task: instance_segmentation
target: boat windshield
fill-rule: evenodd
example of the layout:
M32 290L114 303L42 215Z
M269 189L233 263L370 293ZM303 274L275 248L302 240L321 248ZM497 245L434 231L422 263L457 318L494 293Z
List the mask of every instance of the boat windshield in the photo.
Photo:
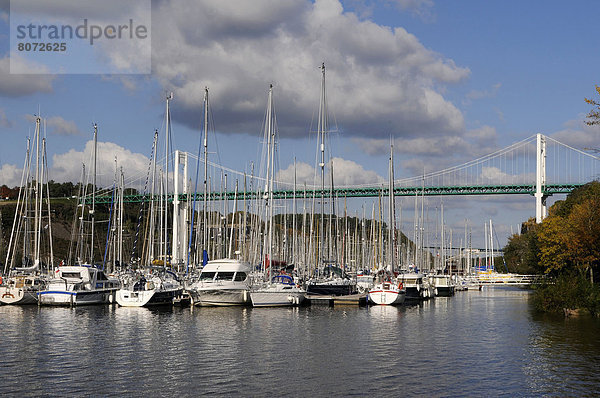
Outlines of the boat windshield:
M200 276L200 280L203 281L209 281L213 280L216 273L217 272L202 272Z
M79 272L62 272L61 275L64 278L81 278L81 276Z
M234 282L235 281L242 281L246 280L247 274L244 272L237 272L235 276Z
M277 275L272 278L272 282L274 283L278 283L288 285L295 285L295 284L291 276L287 275Z
M234 272L218 272L217 275L216 280L220 281L227 280L225 281L230 281L232 280L234 276Z

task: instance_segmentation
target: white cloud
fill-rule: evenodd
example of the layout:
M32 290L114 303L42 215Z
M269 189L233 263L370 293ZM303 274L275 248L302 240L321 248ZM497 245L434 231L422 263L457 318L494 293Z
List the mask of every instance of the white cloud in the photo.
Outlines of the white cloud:
M59 116L53 116L46 118L42 118L42 127L44 123L50 134L62 135L67 136L74 135L78 135L82 133L77 126L74 121L65 120L65 119ZM33 123L36 121L36 116L28 114L29 115L25 115L25 119Z
M0 59L0 96L8 97L29 95L38 92L52 92L52 82L56 76L50 75L45 75L48 69L44 66L32 64L16 54L11 54L10 59L8 55ZM10 74L12 61L12 71L21 71L27 74Z
M363 166L353 161L335 157L330 160L326 167L325 186L331 186L330 164L333 163L334 186L339 187L345 186L368 185L376 185L384 183L386 179L380 176L375 172L370 170L366 170ZM304 184L312 188L321 186L321 177L320 170L315 170L315 168L307 163L297 162L295 169L297 189L301 189ZM276 176L277 181L290 185L294 183L294 164L290 164L287 168L279 171Z
M187 2L167 0L154 4L153 19L161 22L153 24L153 72L164 89L175 93L174 107L179 107L179 120L191 126L197 125L197 111L201 109L204 87L209 86L217 129L227 132L254 132L262 114L268 83L274 82L280 135L301 137L308 134L308 122L318 108L320 77L319 65L324 61L326 65L329 108L343 134L350 136L362 135L375 138L386 136L419 136L463 131L465 123L461 112L440 93L444 85L457 83L468 77L470 70L458 66L451 60L426 48L416 37L400 27L393 28L362 20L353 13L345 12L338 0L298 1L287 0L277 1L262 0L244 3L201 1Z
M66 120L59 116L54 116L46 119L47 126L52 134L63 135L78 135L81 133L77 126L75 122Z
M589 148L600 149L600 126L596 125L592 126L585 124L583 120L572 120L564 124L566 128L550 135L550 137L564 144L580 149Z
M455 135L449 135L429 137L407 138L394 138L394 153L399 154L400 165L409 171L415 176L421 175L423 171L430 172L444 169L450 166L456 166L463 163L465 159L470 160L491 153L497 149L496 141L497 137L496 130L488 125L477 129L466 131L463 136ZM352 142L365 153L373 156L389 154L390 143L389 139L352 138Z
M132 185L137 188L143 180L148 169L149 161L147 157L141 154L133 152L114 143L108 142L98 142L97 153L97 186L104 187L112 186L115 167L115 157L117 158L118 166L123 168L126 181L135 181ZM82 172L82 165L86 163L86 173L91 172L91 162L93 147L93 141L87 141L84 151L79 151L72 149L65 153L57 154L52 157L52 165L49 178L59 182L69 181L76 182L80 180Z
M20 185L21 181L22 173L22 169L17 167L16 165L8 164L3 164L0 170L0 185L6 185L11 188Z

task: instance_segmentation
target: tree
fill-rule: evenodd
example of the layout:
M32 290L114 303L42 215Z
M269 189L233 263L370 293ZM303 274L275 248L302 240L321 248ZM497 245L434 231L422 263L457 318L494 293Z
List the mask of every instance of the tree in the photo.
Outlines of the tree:
M600 124L600 102L596 101L592 99L585 98L585 102L589 104L594 106L595 108L590 111L587 116L588 119L585 124L592 125ZM600 86L595 85L596 90L599 95L600 95Z
M582 271L586 270L590 270L590 276L593 282L593 270L600 262L600 197L597 196L588 198L585 202L576 204L572 209L568 219L569 232L567 242L568 249L571 254L573 261Z
M569 229L567 224L563 218L559 216L553 216L551 215L544 220L538 231L538 240L540 255L540 264L544 269L546 273L555 273L560 272L567 268L571 265L571 256L568 248L567 241L570 240L568 236Z
M539 262L537 230L539 226L533 218L523 223L520 234L515 234L508 238L508 242L503 250L506 263L509 272L521 274L532 274L540 272Z

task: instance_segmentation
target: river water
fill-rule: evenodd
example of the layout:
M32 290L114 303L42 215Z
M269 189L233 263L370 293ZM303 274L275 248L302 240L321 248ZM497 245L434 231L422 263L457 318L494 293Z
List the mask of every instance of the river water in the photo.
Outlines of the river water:
M491 288L480 292L458 292L453 298L437 298L417 305L394 307L317 306L298 308L193 308L154 309L101 306L70 308L0 306L0 395L9 396L336 396L590 396L600 392L600 321L593 319L568 319L540 316L532 312L528 291L515 288Z

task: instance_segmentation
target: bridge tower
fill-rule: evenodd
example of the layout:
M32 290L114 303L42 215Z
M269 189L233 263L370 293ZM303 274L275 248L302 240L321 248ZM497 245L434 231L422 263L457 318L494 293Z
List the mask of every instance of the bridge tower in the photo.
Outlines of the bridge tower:
M536 190L535 194L536 204L536 222L540 224L547 215L546 200L548 195L543 194L546 183L546 142L545 137L539 133L537 135L537 147L536 170Z
M179 190L180 180L179 176L181 165L183 165L183 193L188 194L188 153L175 150L175 156L174 179L173 212L172 265L178 266L184 262L186 258L186 253L188 246L188 228L189 224L187 207L188 207L187 201L182 203L179 199Z

